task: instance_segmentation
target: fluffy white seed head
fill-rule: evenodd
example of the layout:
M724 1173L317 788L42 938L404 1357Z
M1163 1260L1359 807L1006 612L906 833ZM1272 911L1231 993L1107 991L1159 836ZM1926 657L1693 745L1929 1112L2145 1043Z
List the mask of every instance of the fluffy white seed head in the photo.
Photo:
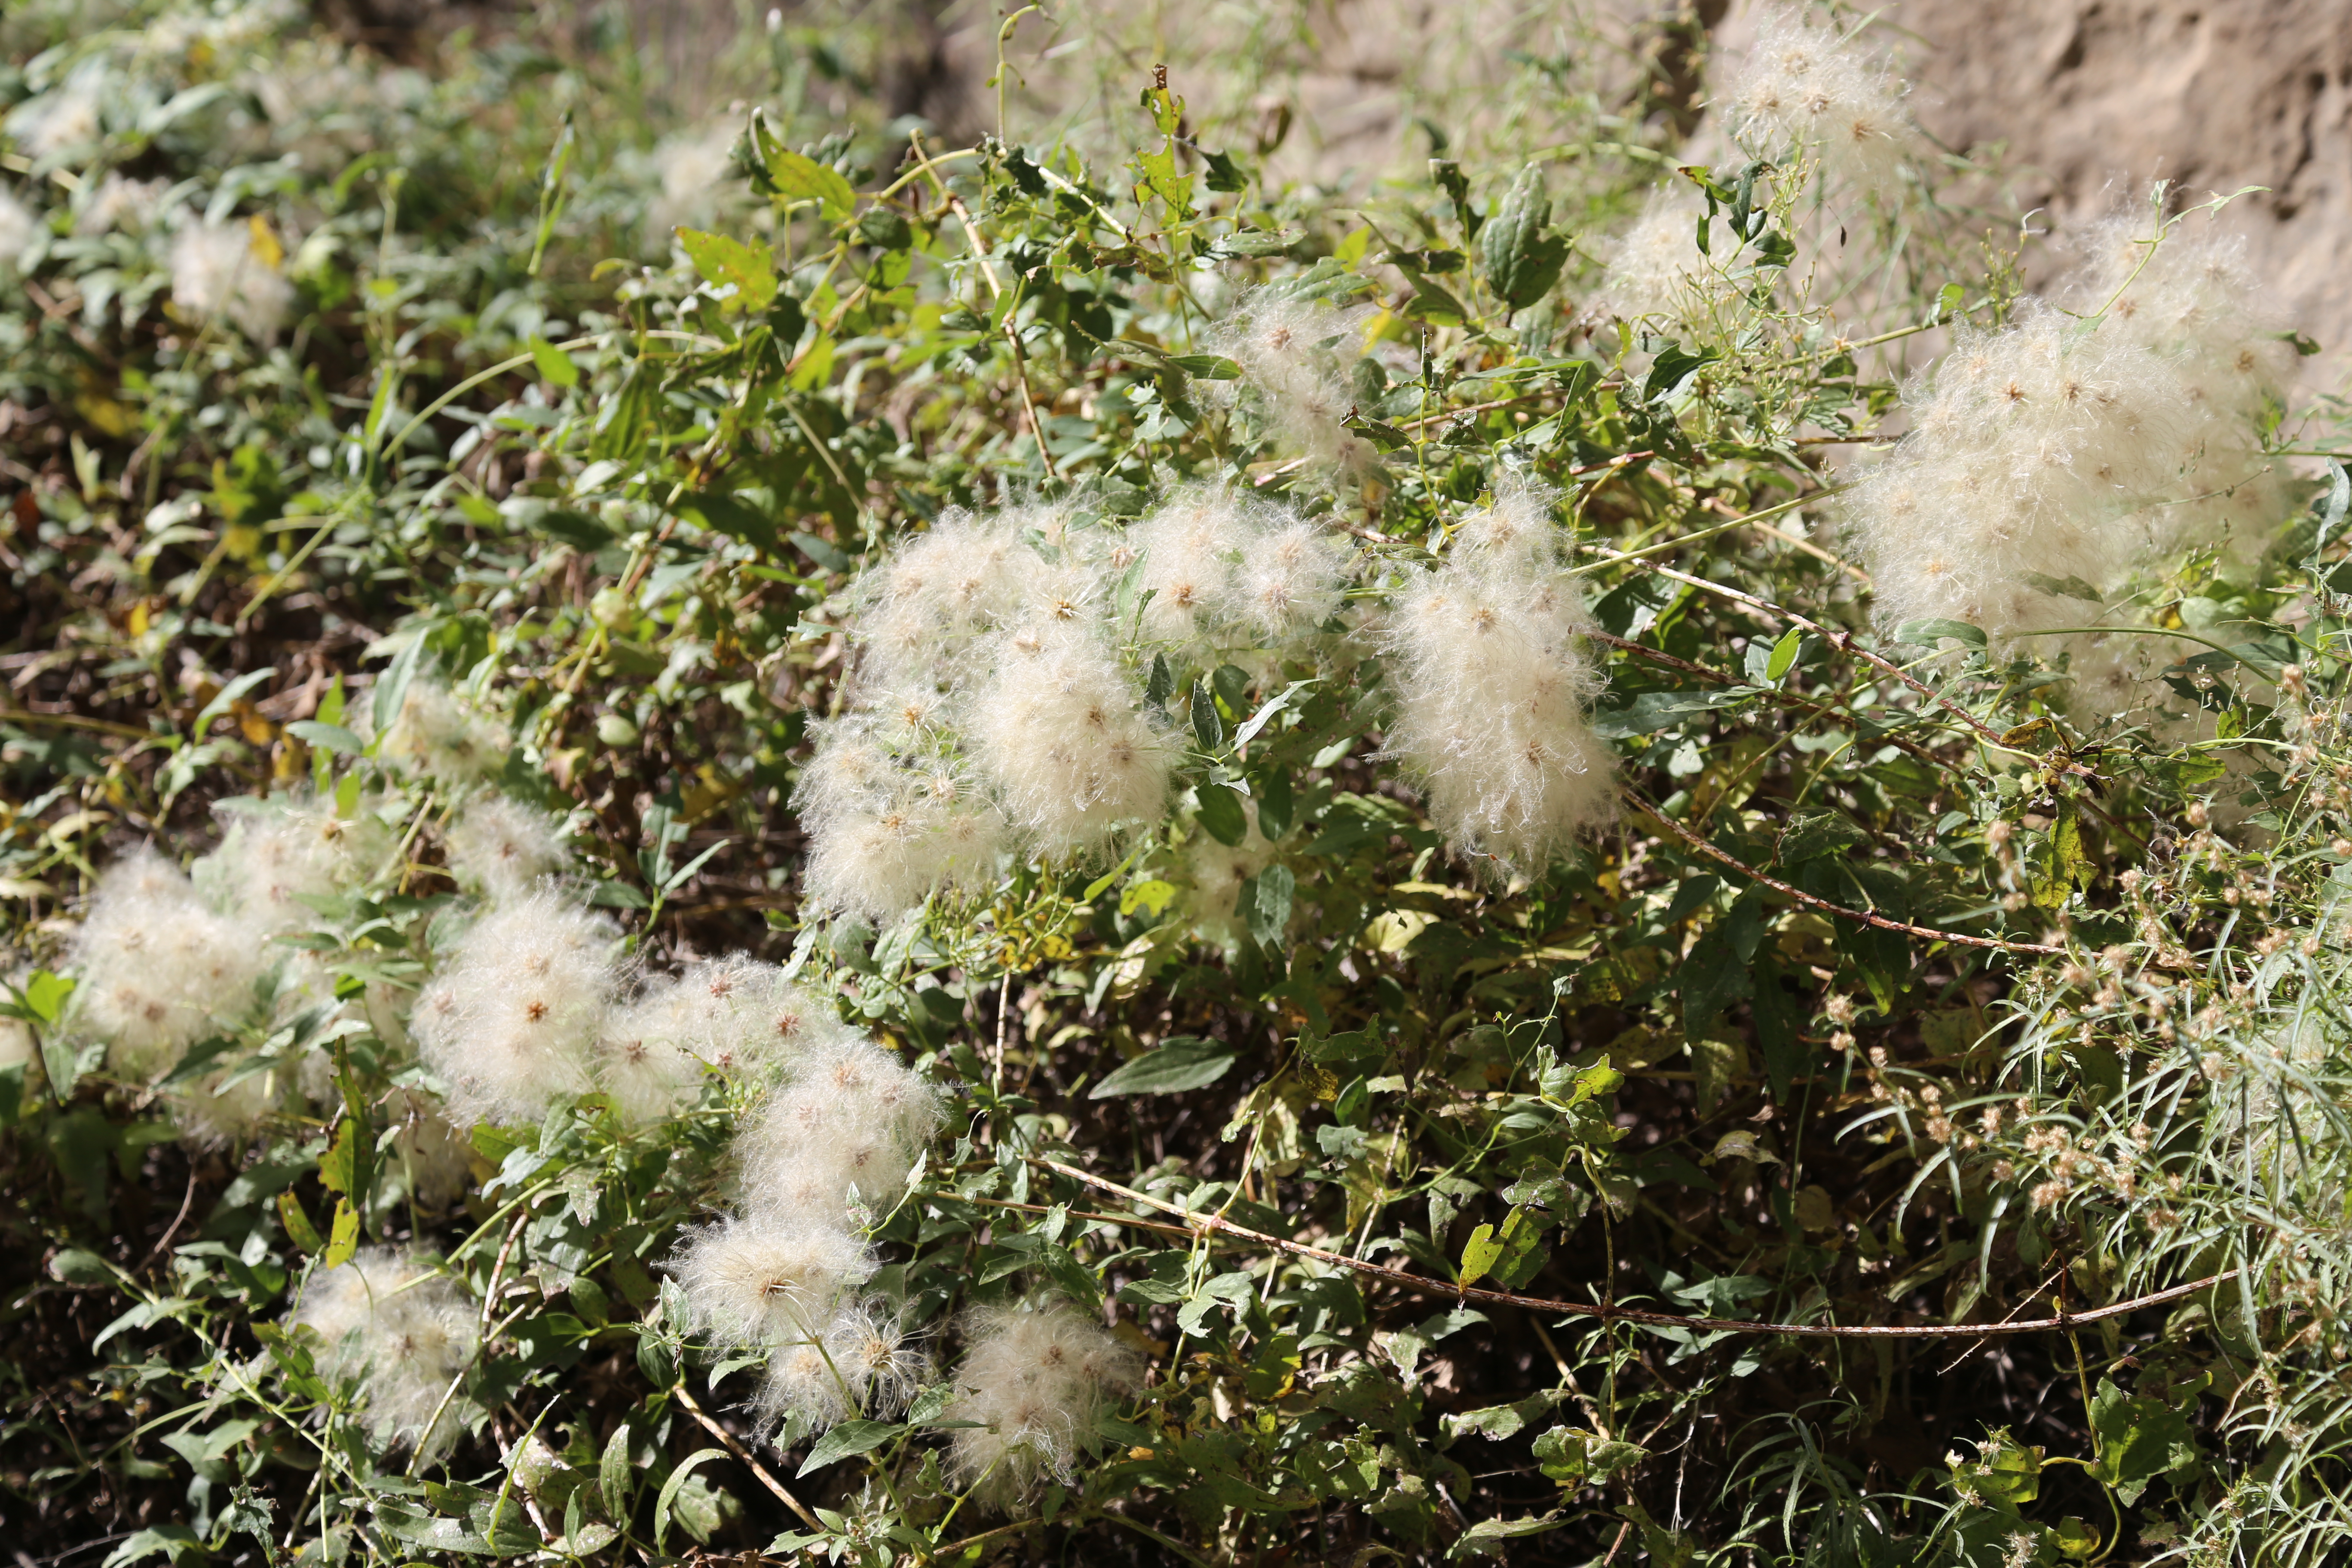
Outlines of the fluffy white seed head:
M384 738L379 756L403 773L421 773L446 783L471 782L500 765L510 743L504 727L436 682L415 680L406 689L400 711Z
M82 205L75 218L75 233L87 237L119 231L131 233L143 232L155 222L164 184L163 181L144 181L127 178L118 174L110 174Z
M748 1219L727 1215L715 1225L688 1233L670 1267L685 1294L694 1330L719 1344L737 1348L780 1346L818 1336L845 1296L872 1274L876 1260L864 1243L839 1226L761 1216Z
M896 1200L919 1156L939 1126L944 1110L939 1089L870 1039L856 1037L823 1043L796 1064L791 1082L772 1093L740 1125L734 1147L745 1202L757 1212L809 1223L846 1224L853 1202L871 1209L886 1209Z
M1141 1360L1105 1329L1060 1303L1043 1305L1024 1302L1011 1307L974 1309L964 1322L970 1348L956 1373L957 1394L945 1413L949 1418L981 1423L954 1432L952 1449L955 1469L963 1484L983 1486L1001 1500L1025 1497L1049 1478L1066 1479L1111 1400L1140 1384Z
M90 148L104 133L100 89L87 74L21 105L8 116L7 128L11 137L37 161Z
M0 268L14 268L37 237L40 222L38 216L6 187L0 187Z
M272 935L302 929L322 917L315 904L334 900L355 879L352 825L338 817L328 804L312 800L262 802L226 800L215 808L227 828L219 847L198 862L194 876L226 903L236 920L257 931Z
M1021 619L1042 563L1024 535L1024 526L1036 527L1042 520L1019 510L983 516L951 508L929 529L901 542L884 563L862 579L858 628L865 649L860 681L879 688L910 687L929 689L956 683L969 675L981 643Z
M190 879L148 847L129 854L106 873L71 943L71 962L80 982L73 996L76 1026L110 1045L109 1063L125 1076L145 1078L175 1064L186 1048L252 1005L257 984L274 955L257 933L215 910L202 900Z
M813 762L795 797L813 833L803 887L814 905L882 923L895 918L940 890L980 890L994 885L1001 858L1011 846L1011 826L964 761L950 752L909 755L887 753L869 740L853 737L837 749L830 746Z
M1998 639L2081 623L2097 607L2081 594L2103 595L2149 553L2168 509L2147 509L2184 496L2206 448L2195 405L2176 366L2109 322L2078 321L2030 301L2007 327L1961 331L1934 374L1906 388L1915 427L1890 457L1864 475L1842 504L1843 518L1875 578L1875 608L1887 628L1925 617L1972 622Z
M680 974L657 978L608 1016L597 1049L597 1078L626 1121L640 1123L663 1120L694 1105L711 1073L735 1077L759 1074L805 1056L816 1042L857 1037L838 1022L832 1009L797 984L785 980L780 968L738 954L690 963Z
M1214 632L1214 617L1229 599L1238 563L1252 535L1244 503L1228 489L1203 487L1180 492L1129 531L1129 542L1143 560L1137 590L1152 594L1140 615L1140 628L1145 639L1191 648L1208 643Z
M448 1208L473 1187L474 1149L467 1131L452 1124L436 1098L416 1089L395 1089L387 1110L394 1119L392 1143L385 1156L424 1209L435 1213Z
M1312 460L1351 475L1370 473L1379 468L1377 448L1341 426L1356 400L1348 380L1349 368L1360 355L1352 338L1358 317L1314 302L1293 300L1262 289L1245 299L1214 334L1213 346L1241 365L1245 378L1260 394L1277 434L1287 445L1303 450Z
M909 1336L901 1314L878 1299L849 1300L836 1310L819 1335L784 1345L771 1358L753 1409L762 1426L774 1426L797 1415L807 1430L823 1430L855 1414L887 1420L901 1411L931 1373L931 1359Z
M2270 296L2244 262L2244 238L2221 231L2211 213L2189 214L2159 236L2155 219L2145 209L2117 213L2092 226L2078 244L2083 264L2058 297L2072 310L2104 313L2101 332L2147 349L2179 374L2188 402L2189 451L2177 496L2141 519L2157 551L2219 541L2241 559L2255 552L2292 507L2280 472L2261 449L2259 428L2270 407L2284 404L2295 363L2280 318L2267 304Z
M1133 685L1115 658L1085 629L1032 623L1008 637L1000 668L976 709L972 729L976 754L1013 826L1048 853L1091 852L1107 845L1124 824L1159 818L1167 804L1173 750L1139 710Z
M450 1113L457 1121L536 1120L557 1096L584 1092L591 1087L590 1061L618 983L618 932L609 921L543 891L491 909L467 931L456 954L419 996L410 1025L424 1059L450 1089Z
M1437 569L1410 581L1396 598L1387 640L1394 658L1397 706L1387 743L1423 785L1433 818L1457 848L1514 867L1538 870L1584 830L1608 821L1613 812L1612 752L1591 728L1587 707L1601 678L1577 640L1591 626L1574 585L1547 556L1549 547L1534 527L1530 498L1513 497Z
M1183 849L1186 879L1190 885L1189 903L1195 932L1205 941L1231 947L1245 931L1246 917L1238 906L1242 889L1273 860L1274 849L1258 830L1255 803L1244 801L1247 829L1240 845L1229 847L1197 826Z
M1864 57L1854 41L1809 23L1797 10L1780 10L1762 16L1748 61L1727 97L1724 112L1731 136L1753 157L1780 157L1793 146L1819 158L1824 172L1865 193L1891 192L1899 169L1917 135L1902 100L1902 86L1878 63Z
M1656 315L1678 320L1692 314L1704 296L1716 291L1708 259L1696 247L1695 234L1704 204L1682 181L1653 191L1641 216L1618 243L1595 302L1595 311L1633 321Z
M433 1275L417 1258L400 1248L377 1247L362 1250L346 1264L313 1277L290 1321L315 1332L323 1343L316 1353L320 1371L331 1381L358 1379L365 1422L379 1443L414 1446L430 1457L453 1443L460 1428L452 1412L446 1409L429 1435L425 1430L455 1377L473 1358L478 1320L472 1304L448 1279Z
M295 302L294 288L253 246L254 234L249 225L235 222L218 225L194 221L175 237L170 257L173 303L188 316L204 322L224 317L252 341L273 342Z
M257 1073L246 1073L239 1067L205 1075L163 1096L184 1142L197 1149L215 1150L241 1145L253 1140L286 1102L291 1073L275 1067Z
M1313 632L1334 615L1341 603L1342 577L1350 555L1345 545L1317 525L1298 518L1262 520L1243 544L1243 561L1229 590L1232 619L1262 647L1275 647Z
M571 859L560 819L506 795L485 792L470 800L446 835L447 863L459 886L480 892L493 900L509 900L569 869Z

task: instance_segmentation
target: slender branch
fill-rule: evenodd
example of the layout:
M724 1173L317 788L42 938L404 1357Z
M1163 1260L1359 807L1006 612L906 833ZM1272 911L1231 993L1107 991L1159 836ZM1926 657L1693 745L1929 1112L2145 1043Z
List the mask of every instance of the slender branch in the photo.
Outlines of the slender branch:
M1834 487L1810 492L1752 513L1730 516L1727 521L1680 536L1624 552L1602 553L1601 558L1576 570L1573 574L1580 575L1610 565L1631 562L1698 542L1742 525L1755 522L1801 507L1809 502L1834 493L1843 487Z
M752 1456L740 1440L717 1422L696 1402L682 1379L672 1391L691 1417L721 1443L732 1456L752 1472L776 1496L787 1505L810 1529L823 1533L825 1527L773 1474Z
M1853 922L1929 940L1998 951L2063 956L2068 950L2063 946L1981 937L1905 922L1834 904L1753 868L1663 814L1656 806L1627 789L1620 796L1645 816L1654 820L1685 843L1743 876L1809 907Z
M1002 299L1004 287L992 264L987 242L961 196L950 192L933 170L918 137L911 139L925 174L929 174L935 190L960 222L993 300ZM1043 467L1050 479L1061 478L1049 449L1027 372L1025 354L1012 310L1007 310L1002 328L1011 350L1024 405Z
M2239 1275L2237 1268L2086 1312L2066 1313L2062 1301L2058 1318L1998 1323L1859 1325L1770 1322L1674 1315L1594 1302L1570 1302L1455 1285L1264 1234L1215 1215L1192 1212L1055 1160L1032 1155L1028 1163L1179 1217L1197 1232L1223 1232L1281 1251L1382 1279L1415 1291L1542 1312L1706 1332L1759 1333L1813 1338L1927 1339L1990 1337L2064 1330L2116 1318L2198 1293Z
M1953 714L1988 744L2016 754L2034 755L2005 742L2002 731L1996 730L1944 693L1922 682L1888 659L1861 646L1849 630L1826 626L1801 614L1730 587L1648 561L1638 561L1633 564L1741 604L1762 615L1776 617L1816 633L1840 651L1876 668ZM2082 763L2067 761L2062 771L2093 780L2098 775Z
M1182 1226L1137 1217L1093 1211L1072 1209L1066 1211L1068 1218L1092 1223L1098 1223L1168 1235L1190 1237L1194 1234ZM1038 1214L1052 1213L1052 1205L956 1194L952 1201L996 1208Z
M1596 630L1589 630L1582 634L1589 639L1634 654L1659 664L1726 686L1747 684L1740 678L1672 655L1640 643ZM1835 708L1792 692L1769 688L1762 693L1777 702L1831 721L1848 721L1854 716L1839 712ZM1932 752L1899 735L1888 732L1871 738L1891 744L1927 764L1948 770L1953 764L1937 757Z

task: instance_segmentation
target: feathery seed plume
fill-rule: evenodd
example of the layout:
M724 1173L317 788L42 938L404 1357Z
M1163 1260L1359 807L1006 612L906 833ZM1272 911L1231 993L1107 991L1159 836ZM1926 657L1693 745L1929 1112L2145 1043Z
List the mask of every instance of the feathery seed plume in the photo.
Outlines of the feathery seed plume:
M1443 565L1409 582L1398 595L1388 641L1396 657L1397 709L1387 743L1423 782L1433 817L1456 847L1528 869L1538 868L1579 834L1612 816L1612 752L1591 730L1586 708L1601 679L1576 639L1591 626L1575 586L1561 568L1541 491L1517 490L1498 494L1489 512L1472 521Z
M296 300L293 287L254 247L252 228L245 223L213 224L197 221L182 229L174 239L170 257L173 302L191 316L205 321L225 316L250 339L262 342L273 341Z
M805 1341L821 1332L845 1295L870 1276L877 1263L866 1245L836 1226L728 1215L685 1237L670 1267L687 1298L693 1328L721 1346L757 1349Z
M966 1318L970 1349L956 1374L957 1394L946 1409L946 1418L981 1423L955 1431L951 1450L959 1479L1008 1501L1027 1496L1050 1477L1068 1479L1076 1458L1113 1398L1139 1384L1141 1360L1101 1326L1085 1320L1066 1304L1022 1302L1009 1307L976 1308Z
M383 1246L362 1250L343 1265L312 1277L291 1322L314 1331L324 1342L316 1358L321 1373L335 1382L357 1379L366 1423L378 1443L414 1446L430 1458L455 1441L460 1428L453 1398L429 1434L424 1430L458 1372L472 1361L477 1336L477 1313L451 1279L433 1275L412 1253Z
M887 1208L898 1193L943 1114L938 1089L868 1037L838 1037L819 1043L795 1065L792 1081L773 1093L739 1126L734 1149L747 1201L757 1211L796 1219L838 1224L847 1217L852 1198L869 1207Z
M1593 308L1597 312L1635 321L1653 316L1682 318L1709 289L1714 277L1706 256L1698 251L1695 239L1696 225L1704 210L1702 199L1685 184L1679 183L1654 188L1634 226L1619 240Z
M570 852L563 840L562 820L503 795L484 792L470 800L446 835L447 865L461 886L478 890L496 902L529 891L545 878L561 874L570 867Z
M5 187L0 187L0 267L13 268L32 245L39 231L40 220L37 214Z
M407 773L421 773L446 783L463 783L480 777L499 765L510 742L502 724L478 712L446 687L432 681L413 680L405 690L400 711L384 737L379 754L391 765Z
M164 184L162 181L144 181L127 178L119 174L110 174L81 206L75 219L75 234L87 237L119 231L143 231L154 222Z
M1345 351L1357 317L1315 302L1290 299L1263 288L1245 298L1213 336L1213 347L1240 364L1247 381L1260 392L1277 434L1317 462L1352 476L1371 473L1381 466L1376 447L1340 424L1357 400L1348 380L1348 368L1359 355Z
M641 1123L662 1120L695 1104L710 1072L734 1076L756 1072L770 1063L790 1063L819 1040L855 1035L803 987L783 979L780 968L739 954L690 963L678 976L657 979L608 1017L598 1044L598 1079L627 1121Z
M220 803L215 810L227 826L220 845L199 861L195 874L216 890L241 922L265 936L296 931L320 918L311 902L333 899L352 879L354 871L350 828L327 805L314 801L257 802L240 799Z
M978 759L1002 795L1006 817L1048 853L1086 852L1104 847L1123 824L1158 819L1166 805L1174 750L1139 710L1132 684L1113 656L1085 628L1049 623L1026 625L1008 638L999 672L978 706L972 731Z
M72 998L78 1026L110 1045L110 1063L126 1076L146 1078L173 1065L189 1047L248 1007L272 954L247 929L207 906L188 877L151 847L141 847L106 872L71 946L72 963L81 980Z
M224 1149L250 1141L284 1102L289 1078L274 1067L256 1073L233 1068L204 1075L195 1081L170 1090L163 1097L184 1142L200 1149Z
M1213 616L1230 602L1236 562L1242 557L1252 534L1242 501L1228 488L1196 488L1180 492L1129 531L1129 541L1143 563L1137 587L1152 595L1140 614L1141 631L1147 639L1189 649L1205 646L1213 635Z
M1888 191L1916 135L1898 82L1881 66L1864 58L1853 38L1811 24L1792 8L1769 12L1759 21L1749 58L1727 97L1725 114L1730 134L1751 156L1774 159L1792 145L1818 156L1825 172L1869 193Z
M1341 604L1341 578L1350 552L1328 531L1304 519L1267 520L1244 542L1242 565L1230 591L1233 617L1264 646L1275 646L1314 630L1330 618Z
M493 908L469 929L452 960L419 995L410 1024L423 1058L450 1088L451 1118L467 1125L484 1120L536 1120L559 1095L585 1092L591 1086L590 1058L618 983L615 961L620 933L605 917L567 904L553 892L543 891Z
M930 1358L909 1341L902 1315L876 1298L848 1300L835 1312L821 1334L784 1345L771 1357L754 1407L757 1420L772 1428L797 1415L804 1430L820 1431L855 1415L887 1420L902 1410L931 1372Z

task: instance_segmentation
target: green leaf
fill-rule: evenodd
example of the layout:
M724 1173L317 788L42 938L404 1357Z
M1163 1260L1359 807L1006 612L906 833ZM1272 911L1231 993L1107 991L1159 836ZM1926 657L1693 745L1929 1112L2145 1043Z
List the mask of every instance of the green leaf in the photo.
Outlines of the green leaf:
M2195 1468L2199 1459L2188 1413L2157 1399L2126 1395L2108 1378L2102 1378L2089 1404L2093 1428L2097 1437L2097 1460L2093 1474L2115 1488L2117 1498L2127 1507L2135 1505L2148 1485L2158 1478Z
M1898 644L1918 647L1932 647L1943 640L1955 640L1981 650L1987 646L1986 633L1969 623L1948 619L1921 619L1905 623L1896 629L1894 639Z
M701 1448L688 1457L672 1471L658 1495L655 1513L655 1541L657 1552L665 1549L667 1531L672 1519L677 1495L693 1470L711 1458L726 1457L726 1449L713 1447Z
M1571 1489L1589 1485L1604 1485L1623 1470L1648 1458L1648 1450L1638 1444L1605 1438L1597 1434L1563 1426L1553 1428L1537 1438L1531 1447L1543 1475Z
M1244 374L1238 363L1223 356L1213 355L1169 355L1166 363L1188 376L1213 381L1239 380Z
M1803 627L1792 625L1773 646L1765 670L1766 681L1777 684L1794 665L1802 639Z
M303 1252L315 1257L322 1253L327 1246L294 1192L290 1188L278 1194L277 1202L282 1224L289 1239Z
M608 1515L614 1519L626 1519L635 1470L631 1462L631 1426L625 1419L614 1429L603 1448L598 1468L599 1492Z
M705 528L749 542L772 554L778 552L778 521L763 511L732 495L717 491L701 491L684 496L673 504L672 510Z
M36 969L23 983L21 988L24 1005L35 1020L48 1026L56 1025L62 1014L65 1005L77 984L76 980L42 969Z
M1249 172L1230 154L1220 152L1204 152L1202 155L1207 167L1205 184L1210 191L1223 194L1237 193L1246 188L1250 179Z
M214 719L228 711L237 700L276 673L274 667L265 667L238 676L223 687L200 712L190 731L191 735L200 738Z
M309 720L291 722L286 726L288 733L311 746L344 754L358 755L364 752L365 744L355 732L341 725Z
M1201 826L1213 837L1229 847L1240 847L1248 833L1248 820L1238 793L1227 785L1204 783L1197 787L1198 806L1196 816Z
M320 1260L324 1268L334 1268L349 1262L355 1253L360 1233L360 1215L349 1198L339 1198L332 1224L331 1235Z
M1504 1255L1506 1246L1496 1235L1496 1227L1490 1224L1480 1224L1465 1243L1460 1266L1457 1271L1457 1284L1467 1287L1488 1274Z
M716 286L736 289L730 302L753 311L764 311L774 300L778 287L772 259L764 247L755 247L723 236L681 227L676 230L677 240L705 280Z
M320 1162L320 1180L328 1191L348 1195L354 1194L362 1190L361 1177L363 1156L361 1145L363 1136L355 1119L347 1117L342 1121L333 1142Z
M1282 692L1265 703L1235 730L1232 740L1236 747L1245 744L1255 737L1269 722L1288 706L1299 692L1318 683L1314 679L1291 682Z
M1521 310L1543 298L1558 280L1569 251L1568 238L1549 232L1550 207L1538 166L1529 163L1481 228L1478 238L1483 275L1489 289L1512 310Z
M1203 751L1214 754L1223 749L1224 738L1223 723L1206 680L1196 680L1191 698L1189 717L1195 736ZM1238 838L1228 842L1239 843Z
M1146 910L1154 916L1160 914L1173 899L1178 889L1173 884L1155 879L1132 884L1121 892L1118 907L1122 916L1131 916L1139 908Z
M1795 817L1782 830L1774 857L1781 866L1792 866L1814 859L1838 855L1866 842L1868 837L1840 814L1820 813Z
M2097 588L2076 576L2057 577L2037 573L2020 573L2021 578L2030 585L2045 594L2096 604L2105 604L2104 596Z
M1296 887L1294 873L1286 866L1277 864L1266 866L1254 880L1254 894L1248 912L1252 938L1266 948L1277 948L1283 943L1290 920Z
M1171 1037L1156 1048L1120 1066L1092 1089L1088 1097L1097 1100L1120 1095L1172 1093L1203 1087L1223 1078L1236 1059L1234 1049L1215 1040L1191 1037Z
M564 350L535 334L528 340L528 346L536 370L543 380L556 386L569 388L578 384L581 376L578 365Z
M54 1278L66 1284L84 1287L112 1286L119 1282L114 1271L94 1254L79 1248L66 1247L58 1250L50 1259L49 1269Z
M850 1418L832 1427L814 1445L796 1475L803 1478L836 1461L870 1452L908 1428L898 1424Z
M837 221L848 216L856 205L856 192L840 172L763 137L761 150L767 175L777 195L788 201L814 201L827 217Z
M394 655L390 666L377 681L372 698L372 716L375 731L379 737L393 727L399 718L408 686L415 675L424 653L424 641L428 627L418 626Z
M122 1568L161 1554L175 1564L191 1556L200 1562L209 1555L194 1532L182 1524L165 1524L141 1530L128 1536L105 1558L101 1568Z
M2352 510L2352 473L2340 459L2329 458L2328 465L2330 479L2328 495L2322 510L2314 548L2315 556L2324 550L2344 523L2348 510Z
M1471 1557L1505 1557L1506 1552L1500 1543L1507 1540L1548 1532L1564 1526L1568 1520L1558 1511L1542 1515L1512 1520L1488 1519L1478 1521L1454 1541L1447 1554L1447 1561L1462 1561Z

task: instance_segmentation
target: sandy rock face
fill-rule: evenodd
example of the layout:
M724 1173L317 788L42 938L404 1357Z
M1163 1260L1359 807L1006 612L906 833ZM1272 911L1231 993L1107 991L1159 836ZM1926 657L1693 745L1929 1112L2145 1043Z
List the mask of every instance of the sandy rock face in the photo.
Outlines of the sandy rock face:
M2321 343L2323 353L2304 364L2306 391L2337 386L2352 361L2352 5L2331 0L1906 0L1888 18L1923 40L1907 47L1916 112L1927 130L1955 149L2004 144L2021 206L2043 206L2061 235L2104 211L2114 190L2134 190L2156 175L2174 180L2190 203L2251 184L2270 188L2231 204L2231 226L2248 238L2250 265L2276 289L2279 312Z

